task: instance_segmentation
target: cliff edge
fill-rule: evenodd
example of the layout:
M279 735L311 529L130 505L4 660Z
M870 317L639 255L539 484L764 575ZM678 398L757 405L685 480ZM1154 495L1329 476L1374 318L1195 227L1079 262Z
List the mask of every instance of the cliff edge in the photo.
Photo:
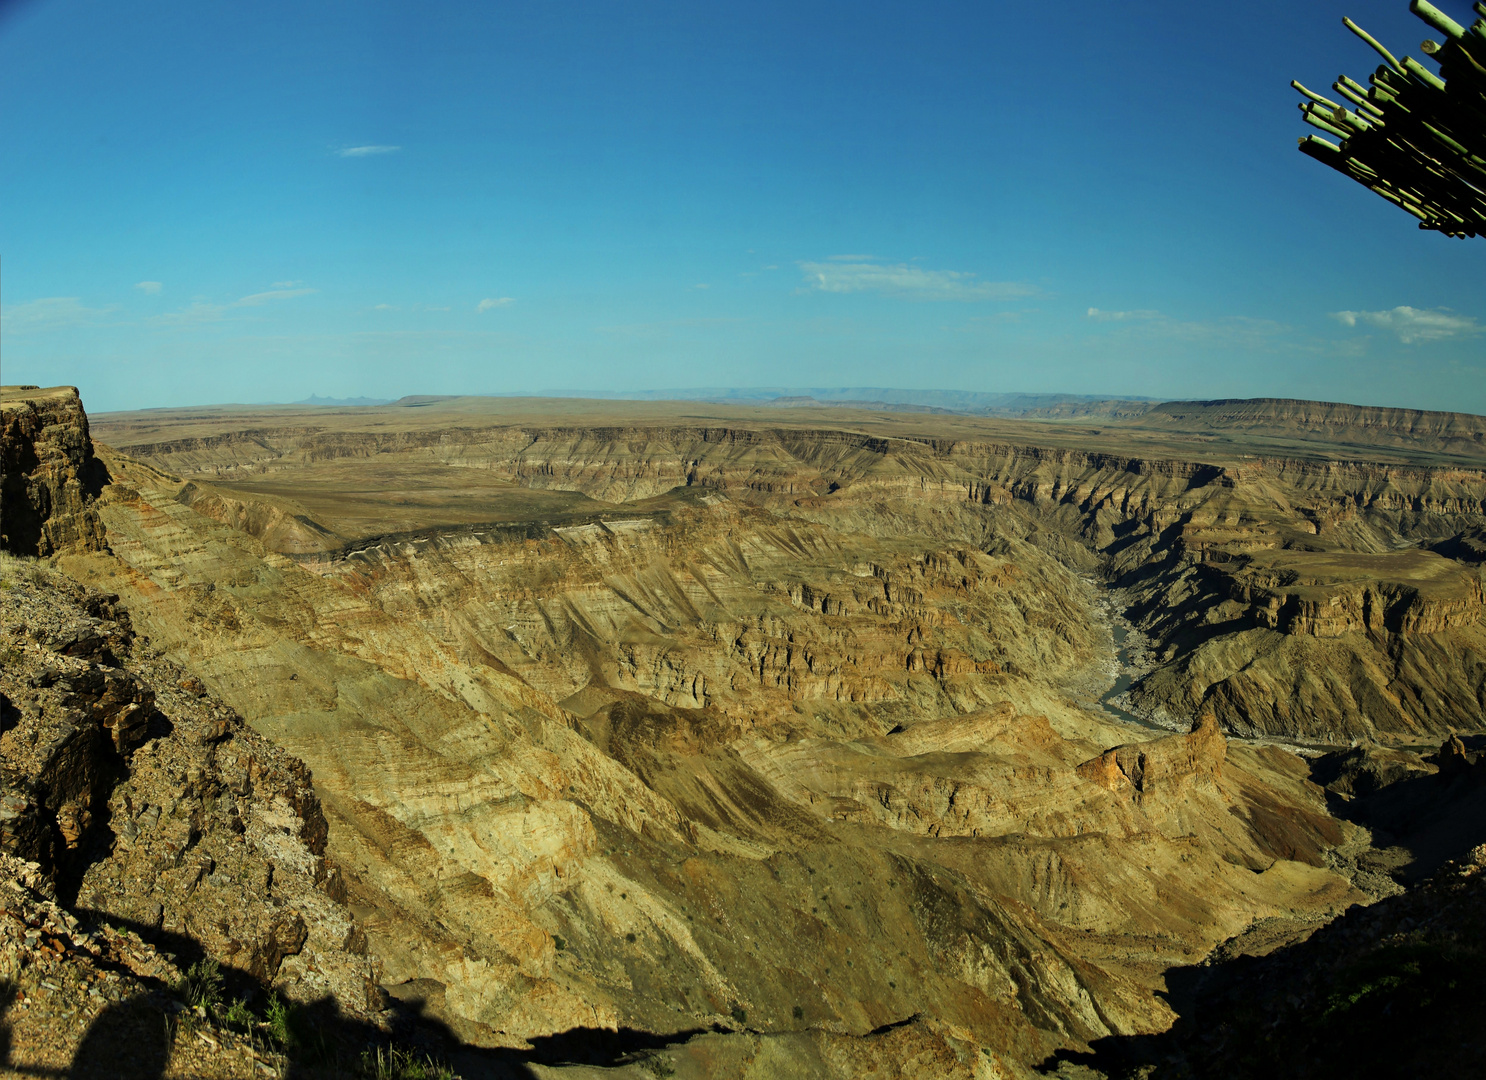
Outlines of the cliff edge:
M0 549L16 554L46 557L67 548L96 551L105 549L104 528L91 504L108 480L107 470L94 455L88 421L76 387L39 388L28 386L0 387L0 464L3 468L3 481L0 485Z

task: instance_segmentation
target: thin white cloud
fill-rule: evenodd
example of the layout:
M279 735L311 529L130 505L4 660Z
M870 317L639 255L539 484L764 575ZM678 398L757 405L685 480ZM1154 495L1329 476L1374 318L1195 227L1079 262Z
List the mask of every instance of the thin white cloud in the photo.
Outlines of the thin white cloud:
M0 314L0 320L9 333L34 333L96 322L119 310L119 305L109 305L105 308L90 308L75 296L50 296L8 306Z
M274 282L271 287L276 290L281 289L290 289L303 286L304 282L300 280L286 281Z
M1087 317L1096 321L1123 321L1156 319L1161 317L1160 311L1144 309L1125 311L1112 311L1089 307L1087 311Z
M270 301L293 298L314 293L318 290L311 288L297 288L293 289L275 289L246 296L230 303L226 306L232 308L258 306Z
M309 288L276 289L248 295L225 304L217 304L196 300L189 307L154 317L151 321L157 325L178 326L215 322L225 317L231 310L259 306L276 301L290 299L315 293L317 289Z
M385 303L380 303L373 306L373 310L382 311L386 311L395 310L393 305Z
M515 302L513 297L483 298L477 305L477 312L483 312L494 309L507 306Z
M873 262L878 261L876 256L869 254L840 254L828 256L828 261L837 262L851 262L855 263L866 262Z
M1037 287L1021 282L987 282L968 272L926 269L904 263L890 264L873 261L800 262L808 288L821 292L838 293L872 292L912 299L966 301L1002 301L1028 297L1038 293Z
M156 281L143 281L136 283L134 287L149 295L154 295L159 293L163 287L163 283Z
M1407 305L1384 311L1342 311L1332 313L1332 317L1349 327L1355 327L1360 323L1391 331L1405 344L1468 338L1481 334L1486 328L1474 318L1454 314L1448 309L1417 309Z
M7 329L13 332L41 331L97 321L117 310L117 304L101 308L91 308L81 303L79 297L49 297L7 306L0 315Z
M337 150L338 155L344 158L359 157L388 154L401 151L402 147L397 145L365 145L345 148Z
M181 326L215 322L222 318L227 309L227 305L211 304L200 301L196 301L186 308L152 317L149 321L155 325L166 326Z
M1226 316L1203 320L1177 320L1157 312L1146 312L1145 317L1107 320L1118 324L1105 333L1134 338L1173 340L1259 349L1271 349L1293 332L1290 326L1273 320L1244 316Z

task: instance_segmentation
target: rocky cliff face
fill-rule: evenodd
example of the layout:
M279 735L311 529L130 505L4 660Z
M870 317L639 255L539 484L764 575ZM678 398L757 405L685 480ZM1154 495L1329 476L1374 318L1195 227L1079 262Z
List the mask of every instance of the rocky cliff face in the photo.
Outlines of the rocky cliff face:
M93 454L87 417L75 388L0 387L0 468L4 468L0 494L0 551L43 557L65 549L101 550L104 545L102 529L91 503L108 479L105 471Z
M1486 443L1486 418L1471 414L1378 407L1288 399L1248 399L1159 403L1141 416L1144 423L1194 430L1233 432L1260 432L1299 439L1319 437L1385 447L1406 447L1477 457Z
M1486 845L1447 865L1417 888L1367 907L1358 907L1300 940L1239 940L1213 956L1208 964L1180 973L1184 1012L1170 1031L1157 1036L1103 1040L1096 1055L1078 1055L1079 1063L1108 1076L1141 1075L1166 1080L1219 1075L1244 1080L1282 1075L1310 1080L1345 1075L1414 1076L1468 1074L1476 1069L1481 1049L1481 1018L1486 1009L1481 930L1486 916Z
M6 787L0 817L4 853L36 863L69 906L135 927L141 934L186 937L225 966L304 998L331 985L348 1003L364 1005L372 969L351 951L362 941L349 914L336 900L342 889L338 874L325 860L326 822L304 764L245 728L239 716L208 695L204 685L139 643L111 596L78 587L53 571L15 560L7 562L0 594L0 634L5 662L0 671L0 699L5 715L0 744L0 774Z
M161 1075L167 1064L192 1076L236 1076L276 1057L201 1018L204 1043L237 1045L242 1052L217 1060L171 1035L188 965L202 959L219 964L239 991L275 992L300 1003L332 996L344 1013L375 1025L384 1006L377 967L347 906L341 877L325 857L327 823L304 764L250 730L199 681L139 640L116 595L78 585L44 561L0 554L0 862L9 891L0 893L0 1054L22 1070L72 1068L76 1075ZM6 402L6 462L39 462L16 487L29 499L17 511L8 474L6 520L24 526L7 537L30 535L73 555L105 551L101 522L80 478L93 467L77 395L51 393L38 402Z

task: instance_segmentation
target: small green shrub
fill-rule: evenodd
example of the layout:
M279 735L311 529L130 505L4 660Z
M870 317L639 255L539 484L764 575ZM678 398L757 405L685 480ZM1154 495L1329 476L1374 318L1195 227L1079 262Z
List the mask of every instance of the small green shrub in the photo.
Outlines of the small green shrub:
M269 1038L281 1046L289 1046L293 1040L293 1034L290 1027L290 1007L275 993L267 1004L264 1021Z
M795 1005L792 1010L792 1016L795 1021L802 1021L804 1018L804 1012L803 1007L799 1005Z
M219 1014L222 1023L229 1027L246 1031L256 1022L256 1018L248 1006L245 998L240 997L235 999L228 1007Z
M218 962L211 959L202 959L191 966L186 973L171 984L171 989L183 1003L192 1008L200 1007L213 1012L220 1007L223 979Z

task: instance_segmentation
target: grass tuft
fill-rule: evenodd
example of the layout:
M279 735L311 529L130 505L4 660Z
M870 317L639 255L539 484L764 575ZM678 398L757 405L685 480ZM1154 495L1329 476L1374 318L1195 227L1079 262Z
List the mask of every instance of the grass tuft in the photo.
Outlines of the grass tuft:
M218 962L211 959L203 959L192 965L184 975L172 982L171 989L186 1006L215 1012L220 1007L223 979Z
M360 1076L368 1080L459 1080L451 1068L429 1055L392 1045L363 1051L360 1067Z

